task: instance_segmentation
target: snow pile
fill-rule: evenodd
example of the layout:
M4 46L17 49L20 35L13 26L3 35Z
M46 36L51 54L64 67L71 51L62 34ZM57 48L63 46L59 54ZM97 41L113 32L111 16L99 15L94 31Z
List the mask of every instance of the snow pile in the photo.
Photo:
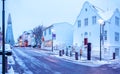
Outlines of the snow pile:
M16 63L15 62L13 59L13 56L8 56L8 66L11 68L8 69L8 73L6 74L14 74L14 71L12 65ZM2 73L2 56L0 56L1 61L0 64L0 73Z
M110 67L112 67L114 69L120 68L120 59L117 59L109 61L111 62L109 66Z
M41 50L37 49L33 51L39 53L40 53L44 55L50 55L50 56L59 58L68 62L70 62L82 65L93 67L98 67L102 65L108 64L110 68L111 67L115 69L118 68L120 68L120 59L108 60L109 59L105 60L107 59L103 59L100 61L98 57L97 59L92 56L91 60L87 60L87 57L86 56L82 56L80 60L80 56L78 56L78 60L75 59L75 54L72 54L74 55L70 57L70 55L66 56L65 54L61 56L59 56L59 50L53 50L53 52L51 51Z
M77 64L80 64L81 65L91 66L91 67L98 67L98 66L105 65L105 64L108 64L109 66L113 68L116 69L116 68L120 68L120 59L114 59L114 60L105 60L105 59L103 59L101 61L98 58L96 59L92 55L91 60L87 60L87 57L86 56L82 56L80 60L80 56L78 56L78 60L75 59L75 55L74 55L70 57L70 56L66 56L65 54L61 56L59 56L59 53L58 50L54 50L54 52L51 52L52 54L51 56L53 56L53 57L57 57L69 62L72 62ZM55 53L55 54L54 54ZM53 54L54 54L54 55Z
M66 56L52 55L53 56L63 59L68 62L70 62L78 64L87 66L96 67L106 64L108 64L108 61L107 61L101 60L103 61L97 60L87 60L86 57L81 57L81 60L80 57L77 61L74 56L72 57Z

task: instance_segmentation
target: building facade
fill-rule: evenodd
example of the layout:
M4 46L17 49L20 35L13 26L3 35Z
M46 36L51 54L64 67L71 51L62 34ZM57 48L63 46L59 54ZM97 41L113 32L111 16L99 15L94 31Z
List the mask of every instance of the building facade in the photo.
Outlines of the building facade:
M52 25L48 27L43 30L43 36L44 40L43 41L45 42L42 42L42 46L43 48L48 47L51 49L52 45L52 41L53 43L53 45L56 50L58 45L60 47L62 48L66 46L71 46L73 42L73 29L71 28L73 28L71 24L64 22L60 23L58 23L52 24Z
M92 55L99 56L100 50L100 38L101 40L102 57L103 58L105 58L105 56L110 56L107 58L111 59L113 55L114 52L116 55L116 57L120 57L120 13L118 9L114 10L115 11L107 10L109 11L104 11L101 9L95 6L88 2L86 2L84 3L79 15L78 16L75 22L74 26L73 41L73 45L77 45L81 47L81 49L85 50L86 49L86 45L84 45L85 39L87 39L87 42L91 43L92 52L91 53ZM105 22L104 23L100 25L101 24L97 21L99 20L101 19Z
M32 47L36 45L35 38L35 37L32 31L31 30L29 31L24 31L22 35L18 38L18 42L19 46L24 46L26 47L31 46L29 47L33 46Z

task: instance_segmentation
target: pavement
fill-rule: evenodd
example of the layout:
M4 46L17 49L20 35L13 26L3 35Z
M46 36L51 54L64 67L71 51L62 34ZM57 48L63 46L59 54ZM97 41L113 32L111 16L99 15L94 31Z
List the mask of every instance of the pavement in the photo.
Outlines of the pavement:
M67 57L65 53L60 56L59 51L60 50L54 50L53 52L49 49L45 49L35 48L38 52L39 50L41 54L41 52L44 53L45 53L53 57L61 58L62 59L66 61L74 63L83 65L92 67L96 67L107 64L111 65L112 63L112 65L117 64L119 65L119 69L120 67L120 59L113 59L107 60L105 59L99 60L99 57L91 57L91 60L87 60L87 57L85 56L81 56L81 59L79 55L77 61L75 55L75 54L74 52L72 56L68 55Z
M77 61L75 58L75 54L73 54L73 56L68 55L67 57L66 54L62 54L62 56L59 55L59 50L54 50L53 52L49 49L45 49L35 48L31 48L36 51L33 52L42 53L46 55L50 55L50 56L59 58L65 61L74 63L87 66L93 67L97 67L102 65L109 64L109 66L116 69L116 68L120 68L120 59L116 59L112 60L113 59L109 60L104 60L104 59L100 61L98 58L93 58L92 56L91 60L87 60L87 57L85 56L81 56L81 59L79 55ZM9 57L9 63L10 67L9 68L8 73L5 74L14 74L14 71L12 66L10 65L14 64L14 61L12 57ZM2 68L2 58L1 57L3 56L0 56L0 68ZM2 73L2 69L0 69L0 73Z
M14 64L14 61L12 56L8 56L8 72L5 74L14 74L14 70L13 69L12 64ZM2 73L2 55L0 55L0 73Z

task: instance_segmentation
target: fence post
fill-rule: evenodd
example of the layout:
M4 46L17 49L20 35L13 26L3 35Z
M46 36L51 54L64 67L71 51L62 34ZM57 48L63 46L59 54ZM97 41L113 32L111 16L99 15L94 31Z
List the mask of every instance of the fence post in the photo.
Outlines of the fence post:
M115 51L113 54L113 59L115 59Z
M72 57L72 51L70 51L70 57Z
M7 55L5 58L5 71L7 74L8 70L8 64Z
M62 55L64 55L64 48L62 51Z
M91 43L88 43L87 48L87 60L91 60Z
M75 60L78 60L78 52L75 52Z
M68 56L68 48L66 48L66 56Z
M59 56L62 56L62 53L60 49L59 52Z

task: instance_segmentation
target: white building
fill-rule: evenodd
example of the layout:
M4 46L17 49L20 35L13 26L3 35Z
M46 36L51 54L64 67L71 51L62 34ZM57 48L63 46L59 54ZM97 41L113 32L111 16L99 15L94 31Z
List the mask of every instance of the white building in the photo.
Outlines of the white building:
M109 55L109 59L112 59L113 53L115 52L117 57L120 56L120 13L118 9L117 9L113 11L107 10L109 11L104 11L101 9L95 6L88 2L85 2L83 5L83 7L80 12L80 13L77 18L74 25L73 41L73 45L77 45L81 47L83 49L85 49L84 42L84 38L86 38L89 40L87 41L91 43L92 51L92 53L90 54L94 55L99 56L100 50L100 23L98 23L98 20L101 19L105 21L104 30L102 30L103 35L103 39L101 43L102 45L101 44L102 52L102 58L104 58L104 57ZM95 53L97 54L94 54Z
M42 46L44 47L42 48L49 47L50 47L51 50L52 44L52 40L53 40L53 46L55 47L60 46L58 47L63 46L61 47L66 46L71 46L73 43L73 26L71 24L64 22L60 23L57 23L53 24L50 26L44 29L43 33L44 41ZM53 35L53 39L52 39L52 35Z
M35 38L34 34L33 34L32 30L28 30L30 31L24 31L23 33L18 40L19 40L19 44L20 46L24 46L26 40L27 42L27 46L35 46L36 45Z

